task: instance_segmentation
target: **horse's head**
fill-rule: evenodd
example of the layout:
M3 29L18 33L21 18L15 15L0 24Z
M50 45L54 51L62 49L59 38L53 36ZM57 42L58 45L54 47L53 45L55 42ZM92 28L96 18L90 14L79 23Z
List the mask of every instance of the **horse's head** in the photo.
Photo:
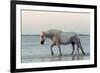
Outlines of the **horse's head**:
M45 32L42 32L42 34L40 36L41 45L43 45L45 41L46 37L45 39Z

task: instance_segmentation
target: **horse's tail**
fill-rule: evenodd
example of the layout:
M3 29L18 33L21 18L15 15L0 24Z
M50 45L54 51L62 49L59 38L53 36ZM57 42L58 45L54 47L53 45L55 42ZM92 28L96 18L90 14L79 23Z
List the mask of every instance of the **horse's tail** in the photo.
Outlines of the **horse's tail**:
M79 40L79 47L84 55L85 55L85 53L82 46L80 39Z

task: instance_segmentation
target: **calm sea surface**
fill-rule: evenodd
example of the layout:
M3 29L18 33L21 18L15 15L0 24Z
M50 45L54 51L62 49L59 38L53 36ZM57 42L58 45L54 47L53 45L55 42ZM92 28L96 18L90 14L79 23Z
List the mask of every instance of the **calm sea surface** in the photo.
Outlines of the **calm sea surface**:
M22 49L21 52L21 59L22 63L26 63L37 62L42 62L57 61L70 61L74 60L72 61L77 60L88 60L90 57L90 36L88 35L79 36L81 40L82 46L86 54L85 56L81 54L83 53L80 51L79 55L77 55L77 50L74 51L74 55L73 56L71 55L72 49L72 48L71 44L67 45L61 45L61 49L63 56L59 56L59 51L57 46L53 47L54 55L54 56L51 55L50 46L52 43L52 41L48 39L46 40L44 45L41 45L40 42L40 37L36 35L22 35L21 37L22 41L21 48Z

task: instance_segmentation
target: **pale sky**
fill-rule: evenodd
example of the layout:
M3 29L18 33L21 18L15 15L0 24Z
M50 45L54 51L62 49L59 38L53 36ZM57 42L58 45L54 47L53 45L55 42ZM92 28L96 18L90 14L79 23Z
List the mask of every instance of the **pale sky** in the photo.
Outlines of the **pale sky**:
M22 34L34 34L32 35L36 34L40 34L42 30L43 31L50 29L59 29L65 32L74 32L84 34L89 34L90 32L90 14L88 13L82 13L66 12L60 12L44 11L38 11L26 10L22 10Z

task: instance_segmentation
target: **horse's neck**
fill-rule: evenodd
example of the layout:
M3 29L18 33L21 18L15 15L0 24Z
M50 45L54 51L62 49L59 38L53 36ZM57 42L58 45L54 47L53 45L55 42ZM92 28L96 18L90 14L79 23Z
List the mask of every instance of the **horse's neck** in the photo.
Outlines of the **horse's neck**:
M54 33L48 33L48 31L45 35L46 38L48 38L52 39L54 37Z
M45 35L47 38L51 38L49 39L53 38L53 35L51 34L47 34Z

